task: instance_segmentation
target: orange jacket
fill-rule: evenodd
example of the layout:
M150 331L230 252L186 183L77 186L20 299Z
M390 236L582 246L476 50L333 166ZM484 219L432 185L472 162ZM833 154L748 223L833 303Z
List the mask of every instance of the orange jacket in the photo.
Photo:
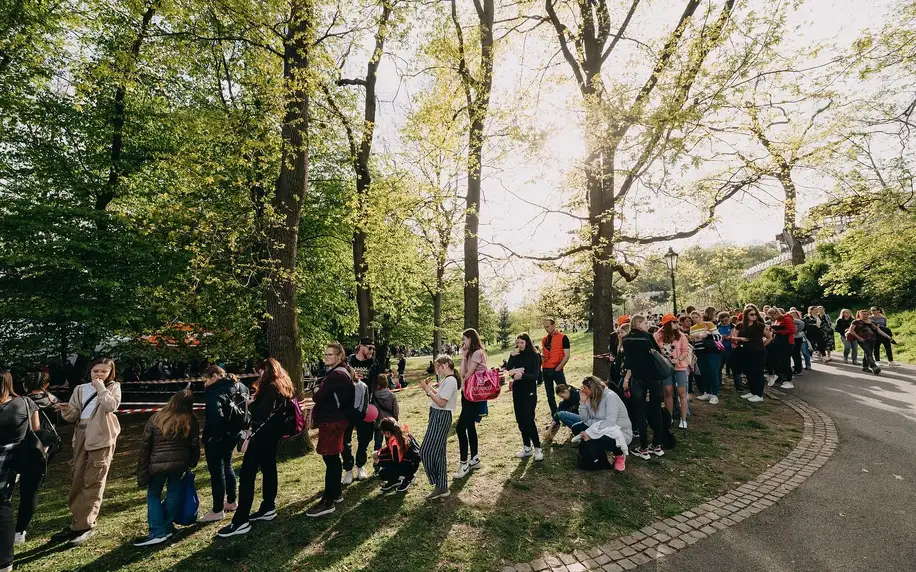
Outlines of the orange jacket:
M549 334L542 339L541 347L542 363L542 368L549 369L554 369L563 361L564 355L564 350L562 341L565 334L558 329L551 335ZM549 346L548 350L548 338L551 338Z

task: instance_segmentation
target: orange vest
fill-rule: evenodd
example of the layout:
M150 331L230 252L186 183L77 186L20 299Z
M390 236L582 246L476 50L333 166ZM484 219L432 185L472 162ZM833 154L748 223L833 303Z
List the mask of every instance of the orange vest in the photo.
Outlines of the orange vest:
M564 336L563 331L555 330L554 334L545 336L542 340L541 346L542 360L542 367L548 369L554 369L561 363L564 357L564 350L562 340ZM548 338L551 338L550 349L548 349Z

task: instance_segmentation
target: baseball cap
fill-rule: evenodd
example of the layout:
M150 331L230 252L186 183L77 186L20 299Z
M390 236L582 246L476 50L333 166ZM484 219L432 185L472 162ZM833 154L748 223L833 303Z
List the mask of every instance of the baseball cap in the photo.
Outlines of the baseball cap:
M374 345L374 341L370 338L368 337L364 337L360 339L359 344L363 346L370 346Z
M677 317L673 314L668 313L664 315L661 320L661 325L665 326L664 325L670 322L675 322L677 321Z
M621 315L617 320L617 325L620 326L624 324L629 323L631 320L629 315Z

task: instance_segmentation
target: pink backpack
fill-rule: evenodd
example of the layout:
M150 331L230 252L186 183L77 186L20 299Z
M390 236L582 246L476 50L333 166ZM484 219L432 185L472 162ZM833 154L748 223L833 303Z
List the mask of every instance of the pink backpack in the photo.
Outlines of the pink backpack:
M471 402L482 402L498 398L501 392L500 375L498 369L489 369L485 371L472 373L464 382L463 394L466 399Z

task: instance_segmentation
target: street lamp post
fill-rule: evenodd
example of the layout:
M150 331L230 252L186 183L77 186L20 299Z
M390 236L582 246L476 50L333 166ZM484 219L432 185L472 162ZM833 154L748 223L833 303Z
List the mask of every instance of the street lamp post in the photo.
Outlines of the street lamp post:
M678 255L670 246L668 251L664 256L667 266L669 270L671 279L672 295L673 313L677 315L677 301L676 297L675 274L677 265Z

